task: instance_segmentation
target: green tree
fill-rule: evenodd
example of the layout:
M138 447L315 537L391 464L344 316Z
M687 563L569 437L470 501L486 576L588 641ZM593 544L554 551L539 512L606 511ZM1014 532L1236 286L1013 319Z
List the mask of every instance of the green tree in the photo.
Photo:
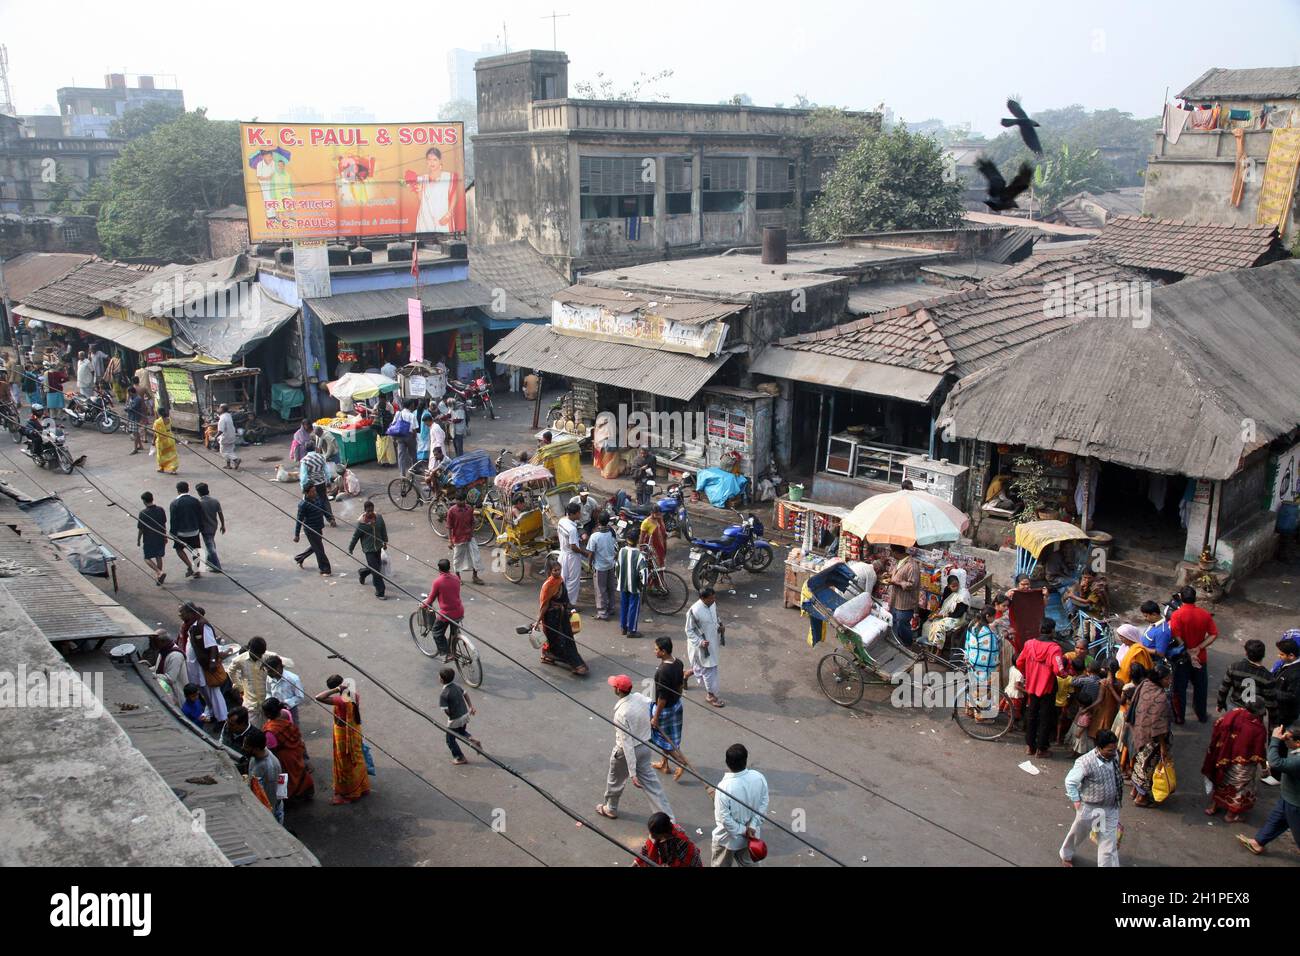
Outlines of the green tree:
M111 166L99 215L99 235L104 254L110 257L135 257L182 258L200 254L204 243L201 213L243 200L238 123L209 120L203 108L185 114L128 143Z
M464 134L465 178L467 182L474 178L474 155L471 137L477 134L477 110L474 101L461 99L449 101L440 107L438 115L441 121L461 121L464 125Z
M64 175L63 167L59 166L57 180L46 195L49 212L54 215L81 215L98 216L103 202L107 196L108 176L101 176L85 184L74 183Z
M150 102L129 110L113 122L110 131L113 136L134 139L147 135L159 126L173 121L182 115L184 110L162 102Z
M1036 166L1034 176L1035 193L1045 212L1049 212L1066 199L1082 191L1103 192L1114 187L1118 177L1113 167L1101 158L1098 149L1071 148L1070 143L1062 143L1056 151L1050 154Z
M810 210L807 229L815 239L826 240L861 231L942 228L955 226L962 212L960 183L944 179L944 150L929 136L909 133L901 123L889 130L867 132L852 150L844 154L824 181L822 191Z
M1107 187L1141 185L1147 157L1152 147L1153 137L1160 124L1159 117L1136 119L1132 114L1114 109L1087 111L1083 106L1076 104L1062 108L1030 113L1040 124L1038 133L1046 154L1055 154L1063 143L1069 143L1074 150L1086 150L1114 147L1127 152L1112 160L1102 156L1101 161L1114 168L1115 174L1112 185ZM1009 130L990 141L986 155L1000 167L1017 167L1021 161L1034 162L1036 158L1028 151L1016 130Z

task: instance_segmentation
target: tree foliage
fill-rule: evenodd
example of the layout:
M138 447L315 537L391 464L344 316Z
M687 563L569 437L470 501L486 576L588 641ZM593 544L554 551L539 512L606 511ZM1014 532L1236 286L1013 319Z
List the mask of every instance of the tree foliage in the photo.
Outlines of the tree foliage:
M1119 178L1113 166L1100 157L1099 149L1072 148L1068 142L1061 143L1056 151L1046 156L1035 169L1034 182L1035 192L1045 212L1049 212L1066 199L1083 191L1098 193L1115 187Z
M476 104L472 101L463 99L446 102L439 109L439 119L445 121L461 121L464 125L464 148L465 166L464 179L468 181L474 179L474 155L471 137L478 133Z
M944 150L929 136L909 133L901 123L886 131L866 133L852 150L842 156L823 184L823 189L809 213L808 228L812 236L822 241L862 231L943 228L955 226L962 212L960 183L944 181Z
M98 232L104 254L110 257L135 257L182 258L201 254L204 242L202 214L243 199L238 123L209 120L203 108L183 115L126 144L110 168L99 214Z
M1114 109L1087 111L1083 106L1075 104L1064 108L1045 110L1030 114L1041 124L1038 133L1046 154L1055 154L1065 142L1075 151L1086 151L1108 147L1116 147L1129 151L1127 156L1112 160L1100 155L1100 161L1113 169L1115 174L1111 185L1106 187L1141 185L1147 156L1152 147L1154 133L1159 128L1160 118L1135 119L1132 114ZM991 140L987 152L988 157L1001 167L1017 167L1021 161L1033 162L1035 158L1025 147L1017 131L1010 130Z
M140 106L130 109L112 123L110 131L113 136L131 140L147 135L159 126L173 121L183 114L183 109L161 102L148 102Z
M579 81L574 84L574 91L578 97L588 99L618 101L665 100L669 99L669 93L656 89L659 84L673 76L671 68L651 74L643 72L626 86L620 87L617 81L601 72L596 72L594 81Z

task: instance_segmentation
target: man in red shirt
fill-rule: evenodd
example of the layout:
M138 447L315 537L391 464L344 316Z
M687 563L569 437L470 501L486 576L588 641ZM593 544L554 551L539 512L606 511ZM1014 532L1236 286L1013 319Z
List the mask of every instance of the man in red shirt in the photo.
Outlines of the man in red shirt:
M446 521L449 541L451 545L455 571L458 577L463 570L472 570L473 584L484 584L479 574L482 564L477 544L473 539L473 531L475 515L474 508L467 502L464 490L458 492L455 501L448 511Z
M435 617L433 632L436 648L445 663L452 660L447 633L449 628L453 628L452 637L456 635L464 616L464 610L461 598L461 582L459 576L451 571L450 561L444 558L438 561L439 574L434 579L424 605L427 613L433 613Z
M1016 667L1022 672L1027 702L1024 713L1027 748L1029 756L1050 757L1050 743L1057 724L1056 707L1057 677L1064 674L1064 660L1061 648L1055 639L1055 623L1048 619L1042 622L1040 636L1027 641L1016 661Z
M1181 605L1170 617L1169 624L1171 634L1185 645L1186 652L1176 657L1173 664L1174 704L1174 719L1177 724L1183 725L1185 718L1187 684L1192 683L1194 709L1200 723L1206 723L1208 718L1207 705L1208 689L1207 650L1219 637L1212 614L1196 606L1197 594L1193 587L1187 586L1180 591Z

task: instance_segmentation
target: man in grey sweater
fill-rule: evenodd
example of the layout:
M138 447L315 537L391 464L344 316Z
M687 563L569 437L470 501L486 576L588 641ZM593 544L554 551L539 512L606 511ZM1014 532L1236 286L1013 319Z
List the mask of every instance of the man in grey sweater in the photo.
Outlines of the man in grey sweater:
M1116 755L1118 748L1117 736L1109 730L1101 730L1097 735L1094 749L1076 760L1065 781L1065 790L1075 809L1075 819L1060 848L1059 855L1063 865L1072 867L1076 845L1097 830L1097 867L1119 867L1118 842L1119 811L1123 787L1123 781Z

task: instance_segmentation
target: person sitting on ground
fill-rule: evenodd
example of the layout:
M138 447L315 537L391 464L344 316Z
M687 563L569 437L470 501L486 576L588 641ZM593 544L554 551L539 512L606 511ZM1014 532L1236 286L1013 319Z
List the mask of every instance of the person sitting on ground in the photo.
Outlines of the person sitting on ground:
M647 825L649 836L642 848L642 857L635 860L634 865L638 867L649 867L654 865L671 868L694 868L703 866L700 852L682 828L665 813L657 812L649 818Z
M204 711L204 703L201 697L198 685L188 682L183 689L185 703L181 707L182 712L197 726L202 727L202 719Z

